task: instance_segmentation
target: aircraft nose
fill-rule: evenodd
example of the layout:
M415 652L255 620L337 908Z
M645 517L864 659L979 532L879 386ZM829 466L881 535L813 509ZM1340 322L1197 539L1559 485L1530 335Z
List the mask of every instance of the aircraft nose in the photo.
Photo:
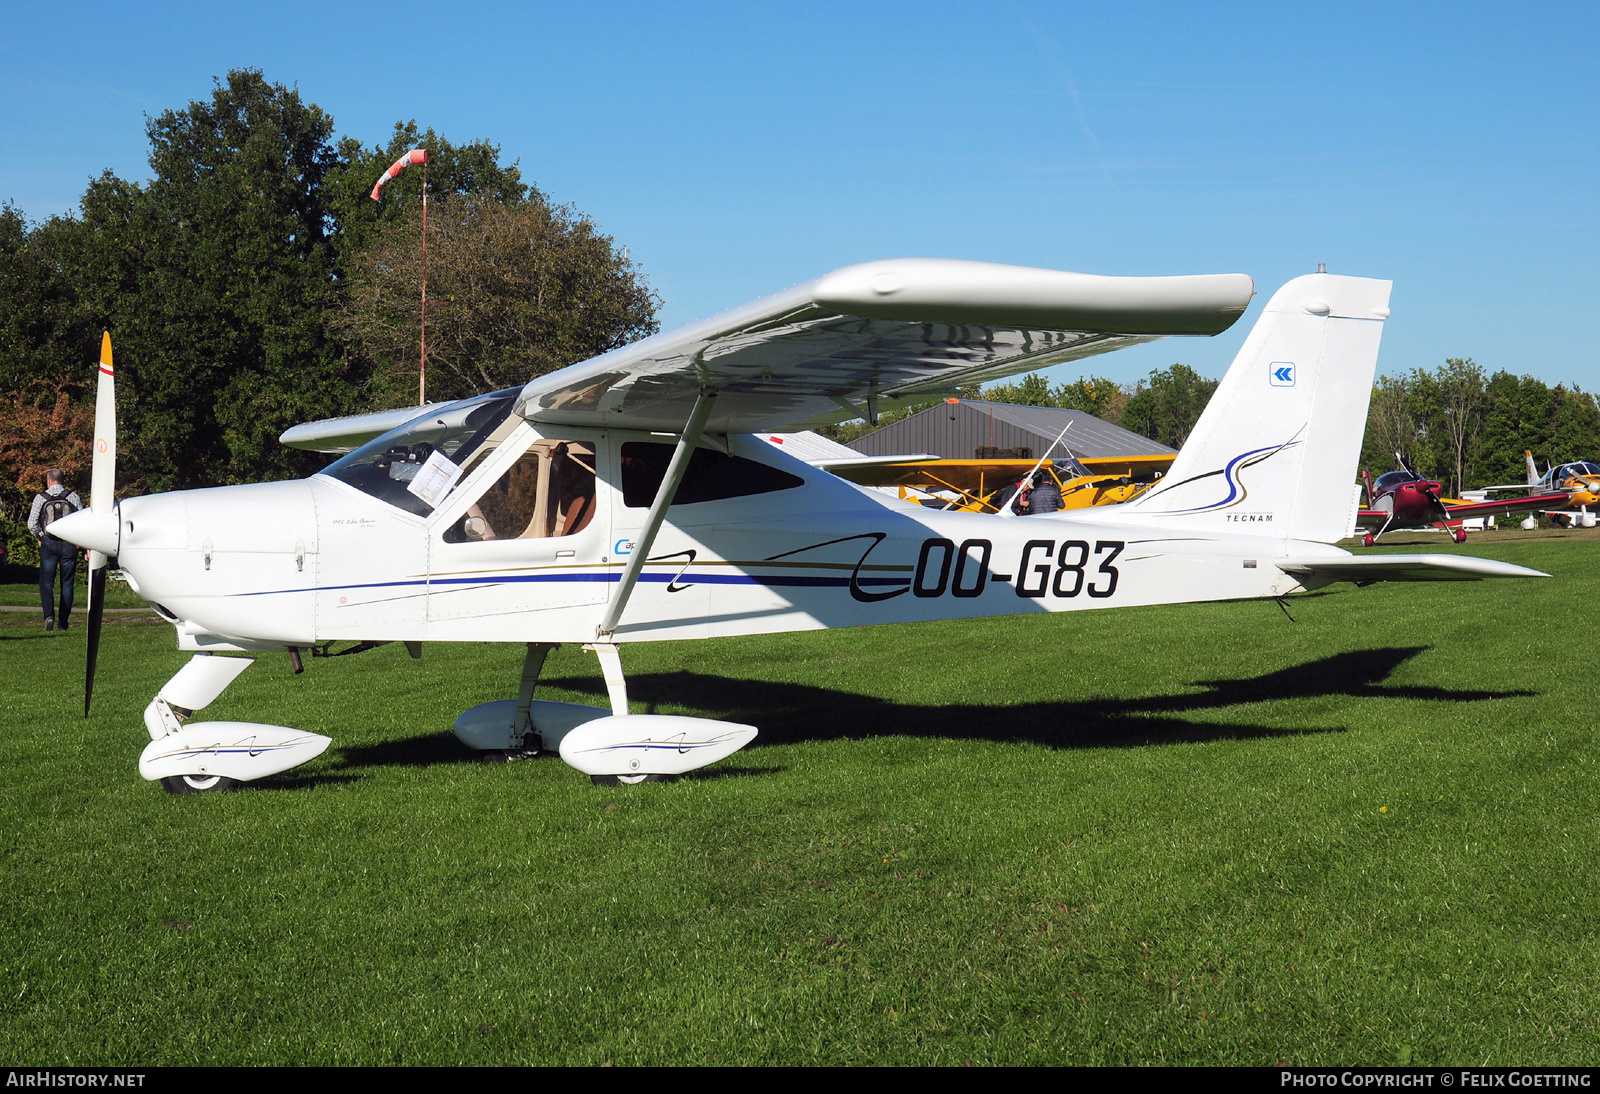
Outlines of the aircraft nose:
M50 534L69 543L113 557L118 553L119 539L119 518L115 512L97 513L83 508L50 524L45 530Z

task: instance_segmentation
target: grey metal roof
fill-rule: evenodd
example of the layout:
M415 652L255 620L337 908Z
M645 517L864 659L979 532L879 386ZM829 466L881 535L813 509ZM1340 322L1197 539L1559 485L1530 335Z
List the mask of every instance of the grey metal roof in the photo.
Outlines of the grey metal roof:
M979 447L1030 448L1035 457L1042 456L1070 420L1072 424L1062 443L1077 457L1124 456L1174 454L1174 449L1081 411L997 403L979 400L958 400L937 405L853 440L847 446L865 455L888 455L906 453L934 453L945 459L972 459Z

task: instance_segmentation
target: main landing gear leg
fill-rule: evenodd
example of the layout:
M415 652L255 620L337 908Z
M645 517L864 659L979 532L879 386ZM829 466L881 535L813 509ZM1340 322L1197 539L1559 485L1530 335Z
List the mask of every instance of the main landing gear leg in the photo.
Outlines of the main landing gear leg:
M562 741L569 732L582 724L606 717L608 712L602 707L535 699L534 695L549 653L559 647L557 643L527 643L517 699L498 700L480 704L462 713L455 721L454 733L466 746L479 752L486 763L498 763L558 752Z
M618 646L613 642L596 642L584 646L596 654L601 666L614 716L629 715L629 710L625 678L621 664ZM662 780L668 777L658 774L591 774L591 780L596 785L636 784L649 780Z
M628 715L629 711L626 683L620 660L619 649L615 643L607 642L596 642L584 646L596 654L599 660L607 687L608 696L614 716Z
M511 747L503 756L508 759L515 755L532 755L539 751L537 732L530 714L533 697L544 664L550 652L558 647L554 644L529 642L527 647L520 685L511 739ZM531 733L535 739L529 743L528 738Z

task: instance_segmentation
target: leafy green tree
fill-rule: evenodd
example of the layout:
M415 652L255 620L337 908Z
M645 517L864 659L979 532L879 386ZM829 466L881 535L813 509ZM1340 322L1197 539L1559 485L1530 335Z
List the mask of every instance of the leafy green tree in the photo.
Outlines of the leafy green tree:
M1480 367L1472 359L1448 359L1438 375L1437 385L1440 408L1440 438L1451 477L1447 481L1447 487L1452 495L1458 496L1464 487L1464 475L1471 452L1476 446L1480 427L1486 410L1485 379Z
M384 185L379 202L369 196L379 177L404 153L420 146L430 152L426 172L430 200L437 201L454 196L477 195L502 204L515 205L528 198L531 190L522 180L519 165L500 163L500 148L484 139L457 146L430 128L421 131L414 120L396 124L388 143L382 146L365 146L354 137L344 137L337 144L338 161L325 178L326 203L336 226L338 247L342 263L351 263L374 243L381 227L408 219L420 207L425 171L419 166L410 167Z
M148 120L153 180L145 187L106 174L89 185L78 218L60 218L44 227L61 270L77 287L79 313L111 331L117 355L123 451L119 472L163 489L305 473L316 462L277 443L277 434L294 423L350 410L355 392L340 348L328 333L323 314L336 285L330 214L321 182L335 163L331 118L291 89L267 82L259 71L242 70L217 83L210 97Z
M1140 380L1127 398L1120 425L1173 448L1181 448L1217 387L1218 381L1205 379L1187 365L1176 363L1164 370L1153 370L1147 380Z
M863 418L851 419L836 423L817 426L814 431L842 444L846 444L879 428L902 420L912 415L947 402L952 397L964 400L980 400L989 398L979 383L960 385L953 395L918 398L882 409L876 423L870 423Z
M423 174L413 169L387 185L381 204L367 197L378 177L401 152L419 145L430 148L429 187L436 197L471 194L515 206L529 197L517 166L500 164L498 148L485 140L459 146L412 123L397 124L387 147L367 147L350 137L334 143L333 121L323 110L254 70L238 70L216 83L210 96L147 120L152 181L142 186L106 173L89 185L76 216L58 217L29 230L18 209L0 210L0 287L17 305L0 323L0 391L21 392L34 383L74 374L95 357L101 329L111 329L117 356L122 437L120 480L166 489L303 474L319 465L318 457L284 448L275 439L290 424L369 408L371 359L350 351L330 322L346 294L347 273L384 230L407 231L419 210ZM563 292L575 308L593 302L584 285L565 285ZM565 343L550 350L557 356L577 352Z
M1084 411L1113 423L1119 423L1125 409L1129 394L1120 384L1103 377L1086 376L1051 388L1043 374L1031 373L1019 380L995 385L985 390L981 396L985 400L1016 405L1051 407Z
M1418 428L1412 409L1411 396L1406 377L1385 377L1378 378L1371 395L1362 456L1362 467L1376 476L1395 468L1395 454L1414 451Z
M1128 395L1122 386L1104 377L1086 376L1076 381L1059 385L1054 392L1055 406L1086 412L1113 424L1120 424L1125 411Z
M1525 455L1527 451L1544 452L1547 446L1545 440L1556 399L1545 382L1531 376L1518 377L1501 370L1489 378L1485 385L1486 412L1478 443L1468 466L1467 478L1472 487L1518 483L1525 481Z
M1051 389L1047 379L1039 373L1030 373L1020 380L998 384L985 390L982 397L989 401L1013 405L1048 407L1057 406L1056 394Z
M1417 472L1432 479L1448 481L1451 464L1447 440L1446 410L1440 374L1419 368L1412 370L1407 382L1407 403L1417 430L1411 446L1401 451Z
M1593 395L1583 392L1575 385L1570 389L1561 384L1552 390L1553 402L1545 444L1549 462L1557 463L1578 459L1600 459L1600 410Z
M73 289L51 261L40 232L31 230L21 210L9 203L0 207L0 300L6 303L0 310L0 392L19 392L41 378L67 375L83 357Z
M626 252L573 208L553 206L535 190L525 200L509 205L480 195L457 196L434 202L428 224L428 399L448 399L525 383L534 377L608 351L655 332L658 300ZM416 207L379 228L370 246L353 261L346 284L346 305L336 318L335 327L373 366L373 403L402 406L416 394L421 302L420 206Z
M1487 378L1471 359L1449 359L1438 370L1415 369L1403 377L1380 377L1373 390L1363 448L1363 463L1377 473L1392 467L1395 450L1405 454L1417 472L1444 483L1448 495L1483 486L1524 482L1525 452L1532 451L1541 467L1574 459L1600 459L1600 405L1593 395L1562 385L1551 388L1538 378L1500 371Z

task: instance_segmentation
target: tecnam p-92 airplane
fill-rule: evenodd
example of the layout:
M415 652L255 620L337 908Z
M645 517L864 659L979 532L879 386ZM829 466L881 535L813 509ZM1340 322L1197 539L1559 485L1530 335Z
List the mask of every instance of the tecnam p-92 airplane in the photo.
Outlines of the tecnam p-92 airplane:
M1022 517L939 511L899 502L798 461L750 434L876 413L882 407L1171 335L1215 335L1234 324L1254 295L1248 276L1107 277L961 261L894 260L849 267L746 306L534 379L527 385L458 402L300 425L283 435L287 445L347 454L310 479L159 494L114 502L114 384L108 339L101 364L91 507L51 524L51 533L91 550L88 705L109 559L195 655L149 703L140 773L178 793L219 789L291 768L323 752L331 739L284 726L188 720L253 662L240 654L299 651L329 643L496 641L528 645L518 697L475 706L456 719L457 736L478 750L557 751L570 765L602 782L672 776L724 758L754 738L755 727L682 716L630 714L619 649L625 642L723 637L843 626L1287 595L1333 582L1540 576L1524 567L1455 555L1354 556L1331 545L1349 532L1359 497L1354 477L1391 283L1322 273L1295 278L1272 297L1166 477L1128 504ZM610 709L533 699L545 654L558 643L581 643L599 656Z

